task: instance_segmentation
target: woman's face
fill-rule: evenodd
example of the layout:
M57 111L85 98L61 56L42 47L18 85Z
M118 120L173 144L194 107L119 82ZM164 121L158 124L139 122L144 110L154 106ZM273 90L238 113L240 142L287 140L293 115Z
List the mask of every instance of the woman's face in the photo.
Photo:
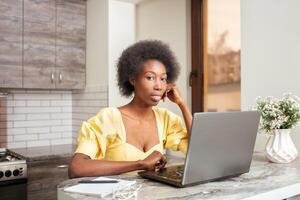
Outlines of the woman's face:
M136 98L141 101L145 103L146 105L153 106L157 105L162 98L167 88L167 75L165 66L159 61L157 60L149 60L144 63L144 65L142 71L134 78L131 81L134 87L135 97Z

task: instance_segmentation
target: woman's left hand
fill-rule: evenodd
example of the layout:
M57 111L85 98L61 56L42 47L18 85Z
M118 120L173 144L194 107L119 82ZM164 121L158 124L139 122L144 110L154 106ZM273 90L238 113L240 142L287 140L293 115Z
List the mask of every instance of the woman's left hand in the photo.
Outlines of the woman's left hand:
M178 105L182 103L183 101L183 100L180 93L178 88L177 88L176 84L172 83L174 84L168 84L167 89L166 91L163 99L165 99L166 96L170 101L171 101L177 104Z

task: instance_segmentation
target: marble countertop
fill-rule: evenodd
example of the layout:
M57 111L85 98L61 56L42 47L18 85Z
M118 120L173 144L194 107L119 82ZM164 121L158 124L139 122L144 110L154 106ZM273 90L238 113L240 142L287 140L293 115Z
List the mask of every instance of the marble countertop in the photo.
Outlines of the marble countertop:
M9 149L23 156L28 160L26 161L39 161L53 159L65 158L68 157L68 158L72 156L75 150L76 146L71 144L66 144L68 145L61 145L49 146L39 147L21 148Z
M251 165L250 172L242 175L238 177L226 179L221 181L216 181L189 187L183 188L177 188L160 183L144 179L138 176L135 172L121 175L116 177L128 180L135 180L142 186L137 195L137 199L141 199L145 200L150 199L152 200L157 199L206 199L213 200L224 199L228 200L243 199L282 199L294 196L300 193L300 159L299 157L293 162L289 164L277 164L268 162L262 153L255 153ZM58 200L69 199L90 200L97 199L94 197L77 194L67 193L63 191L65 187L76 184L80 179L73 179L62 182L58 187ZM183 163L183 159L178 158L168 162L172 164L179 163Z

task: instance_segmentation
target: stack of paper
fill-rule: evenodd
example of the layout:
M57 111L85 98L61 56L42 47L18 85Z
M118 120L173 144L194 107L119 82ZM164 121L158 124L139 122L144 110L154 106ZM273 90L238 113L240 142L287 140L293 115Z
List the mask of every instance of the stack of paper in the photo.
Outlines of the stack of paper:
M68 187L63 190L66 192L77 193L87 195L98 196L102 198L116 191L124 189L136 183L136 181L130 181L118 179L118 182L116 183L88 183L80 184L80 183L76 185ZM113 179L104 177L100 177L98 178L92 180L94 181L111 180L115 180L117 179Z

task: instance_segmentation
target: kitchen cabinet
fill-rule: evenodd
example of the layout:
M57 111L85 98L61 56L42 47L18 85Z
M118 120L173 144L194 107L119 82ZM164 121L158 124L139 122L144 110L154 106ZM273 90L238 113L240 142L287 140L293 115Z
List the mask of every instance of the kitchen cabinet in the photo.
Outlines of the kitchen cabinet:
M28 200L34 199L53 200L57 199L57 185L64 181L68 179L68 170L67 166L71 158L69 157L63 157L61 158L55 158L45 160L35 161L28 162L28 175L27 190L27 194Z
M23 88L55 88L55 82L54 78L55 68L55 29L56 15L55 0L24 0L24 46L23 50L24 56L23 64L24 74L24 81Z
M0 7L0 80L0 87L21 88L58 89L82 89L85 87L86 71L85 62L86 52L86 0L1 0Z
M0 87L4 88L17 87L22 87L22 25L22 6L23 0L1 0L0 3Z
M85 71L86 27L86 1L78 0L24 0L24 83L23 88L46 88L69 89L83 89L85 86Z
M65 0L61 1L57 1L56 30L56 71L58 78L58 82L56 82L56 88L70 88L79 89L84 88L85 84L85 62L86 26L86 1Z

